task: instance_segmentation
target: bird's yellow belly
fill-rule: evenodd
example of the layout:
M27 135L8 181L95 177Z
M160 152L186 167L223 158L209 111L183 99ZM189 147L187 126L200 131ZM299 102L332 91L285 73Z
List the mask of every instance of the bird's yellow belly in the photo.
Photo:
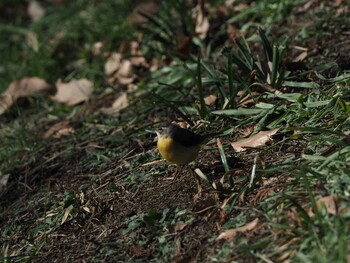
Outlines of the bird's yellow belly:
M186 164L192 161L197 157L200 147L200 145L193 146L189 147L186 147L178 143L177 143L169 137L165 137L167 138L159 138L157 144L158 149L162 157L168 161L179 165L182 164Z

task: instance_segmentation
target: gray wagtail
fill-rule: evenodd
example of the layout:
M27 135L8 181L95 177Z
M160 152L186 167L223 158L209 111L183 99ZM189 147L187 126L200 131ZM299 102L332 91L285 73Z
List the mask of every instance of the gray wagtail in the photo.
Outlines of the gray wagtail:
M163 133L157 132L158 141L157 142L157 147L162 157L169 162L174 163L178 165L182 165L187 164L195 160L198 154L201 145L205 138L187 129L182 128L175 124L170 124Z

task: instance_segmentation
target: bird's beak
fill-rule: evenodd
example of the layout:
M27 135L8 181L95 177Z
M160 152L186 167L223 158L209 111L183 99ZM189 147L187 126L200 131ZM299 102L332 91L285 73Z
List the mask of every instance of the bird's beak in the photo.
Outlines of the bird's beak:
M150 130L146 130L146 132L154 134L155 132L157 135L158 136L153 138L155 139L152 141L156 142L160 136L160 133L157 131Z

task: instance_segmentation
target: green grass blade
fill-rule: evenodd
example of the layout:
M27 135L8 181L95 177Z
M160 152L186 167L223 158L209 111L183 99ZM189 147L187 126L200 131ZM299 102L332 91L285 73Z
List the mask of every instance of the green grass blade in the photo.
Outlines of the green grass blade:
M179 114L184 120L192 126L194 126L194 125L193 121L186 116L179 108L178 106L177 106L160 95L154 92L153 91L151 95L156 98L159 102L167 106L172 109L175 113Z
M201 63L200 54L198 54L197 63L197 85L199 93L200 106L200 110L199 110L201 118L204 119L206 119L208 115L208 112L206 104L204 99L204 95L202 82L201 69Z
M267 61L273 61L273 49L270 43L270 42L267 37L264 30L263 29L259 27L258 29L259 35L262 41L264 48L265 53L265 57Z
M228 164L226 156L224 151L223 146L219 138L217 138L217 144L219 151L221 159L222 162L226 173L227 172L230 170Z

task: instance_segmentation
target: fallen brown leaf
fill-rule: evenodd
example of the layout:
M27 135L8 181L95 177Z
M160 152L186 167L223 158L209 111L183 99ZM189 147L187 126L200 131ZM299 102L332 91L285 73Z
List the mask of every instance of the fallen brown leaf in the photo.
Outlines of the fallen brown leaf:
M101 108L101 111L106 114L109 115L118 115L121 110L125 108L129 105L129 100L126 92L124 92L115 100L111 107L103 108Z
M86 62L86 60L84 59L77 59L79 60L75 60L68 63L65 67L66 70L69 71L78 71Z
M343 0L335 0L333 4L334 7L338 7L342 4Z
M17 99L27 97L41 91L47 90L52 87L44 80L37 77L26 77L12 82L11 82L7 90L3 92L0 96L0 115L4 113L6 110L10 108Z
M292 62L298 62L302 61L306 58L308 53L307 51L304 51L297 56L297 57L292 60Z
M150 63L150 69L149 67L150 72L154 72L158 70L159 67L160 69L161 62L156 58L152 58L151 62Z
M185 228L191 224L191 222L186 222L188 223L179 223L175 224L174 229L174 233L180 232L185 229Z
M93 83L90 81L86 79L82 79L76 80L74 79L67 83L62 83L61 79L60 79L56 82L57 92L54 96L51 96L51 99L55 101L60 103L64 103L70 105L75 105L85 101L88 100L91 95L93 91Z
M300 53L291 61L294 62L298 62L302 61L307 57L308 53L308 49L300 46L292 46L292 48L298 52L302 52Z
M104 66L105 74L108 76L112 74L118 70L120 68L122 56L120 53L115 52L111 54L107 60Z
M244 128L246 129L239 130L239 133L241 137L246 137L253 133L254 130L256 129L257 125L251 125L246 127Z
M230 24L228 24L227 28L227 32L228 40L232 43L234 43L237 39L238 38L241 36L241 33L237 28Z
M191 49L193 37L185 34L179 29L177 29L175 34L176 38L177 45L176 46L176 52L180 53L182 55L188 55Z
M131 248L130 248L132 253L135 257L139 257L143 254L143 250L142 247L134 243L131 244Z
M221 233L215 240L217 241L222 239L228 242L229 242L233 241L237 234L238 233L242 233L248 231L250 231L254 229L258 226L259 220L258 218L257 218L243 226L236 228L227 230Z
M97 41L99 42L95 42L92 47L92 53L94 56L98 56L102 54L103 46L104 48L104 43L101 41Z
M70 122L66 120L65 120L55 124L46 131L43 136L44 139L47 139L51 137L58 138L65 136L75 131L73 129L70 125Z
M348 14L349 12L349 5L341 5L338 9L337 7L336 13L337 15L344 14Z
M217 98L218 97L214 95L210 95L204 98L204 100L206 105L209 106L214 105L215 101L216 103Z
M297 14L301 13L305 13L309 11L315 3L318 0L310 0L312 1L308 1L303 5L297 8L296 11Z
M83 206L82 209L87 212L90 213L92 213L91 209L89 207L85 206Z
M28 32L25 36L25 40L28 46L32 48L33 50L33 51L37 52L39 49L39 43L38 39L37 34L36 34L33 32Z
M295 250L294 248L293 250L282 253L278 258L278 262L289 262L288 258L289 259L290 259L294 257L297 252L296 248Z
M35 0L31 0L29 3L27 12L29 16L33 22L37 21L43 17L45 15L46 11L43 7L39 2Z
M265 145L268 142L272 140L271 137L272 136L278 132L279 128L278 128L268 131L261 131L255 135L249 138L243 139L243 140L231 143L232 146L236 152L241 152L247 150L244 148L254 148Z
M123 41L120 45L118 51L118 53L120 53L124 55L129 53L130 54L134 56L141 55L141 52L139 48L140 45L139 42L135 41Z
M51 38L48 42L49 45L54 46L58 45L65 37L66 35L66 31L64 30L61 31L55 34L53 38Z
M126 85L132 83L134 80L133 71L133 67L131 61L126 59L122 61L119 69L116 74L117 79L120 84Z
M335 195L331 195L329 196L323 197L317 200L316 203L317 209L320 213L322 211L322 207L325 206L325 208L328 214L335 215L338 213L337 201L338 201L337 197ZM314 212L312 208L309 208L307 212L307 214L311 217L315 216L314 215Z
M2 193L6 187L8 183L10 176L10 174L3 174L5 175L1 175L0 178L0 193Z
M132 65L138 67L140 66L148 68L149 66L145 58L146 57L140 56L136 56L134 57L130 57L130 61Z
M240 98L238 103L238 107L246 106L246 105L250 104L254 105L257 104L258 98L261 94L261 93L254 91L253 91L248 94L244 94L244 93L239 94L238 97Z
M119 112L123 109L127 107L129 104L129 100L127 96L127 93L123 93L122 95L117 98L114 102L112 106L112 108L114 111L115 112Z
M242 3L235 5L234 10L236 12L241 12L249 7L249 5Z
M199 3L197 10L198 10L197 13L196 21L195 32L198 36L201 39L205 39L206 37L210 26L208 18L205 15L205 11L203 5L200 5Z
M131 55L129 59L132 65L134 66L138 66L149 67L149 66L145 58L142 54L141 49L140 51L140 46L139 42L135 41L124 41L120 44L118 52L119 53L122 55L128 54Z
M68 217L73 209L73 205L71 205L67 208L66 208L63 216L61 220L61 225L65 223Z
M138 23L144 23L148 21L148 19L141 14L143 13L147 14L151 16L157 13L160 7L158 3L155 1L148 1L150 2L141 3L135 6L135 7L132 12L127 19L128 23L131 25Z

